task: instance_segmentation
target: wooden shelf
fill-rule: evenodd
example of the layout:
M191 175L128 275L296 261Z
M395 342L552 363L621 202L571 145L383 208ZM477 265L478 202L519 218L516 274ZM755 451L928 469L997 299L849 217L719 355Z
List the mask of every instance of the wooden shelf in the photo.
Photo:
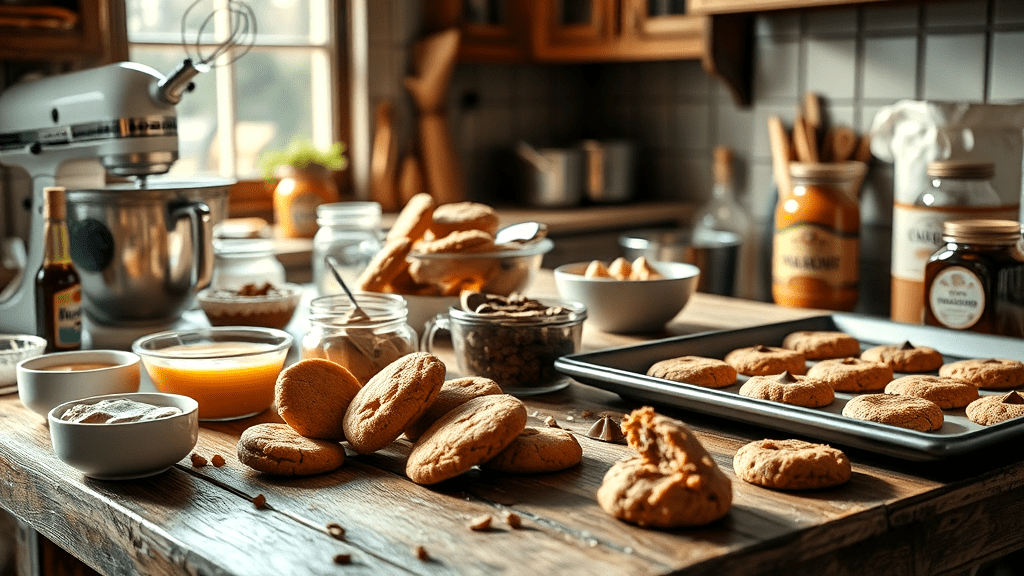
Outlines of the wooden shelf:
M58 6L16 6L0 5L0 60L64 62L80 65L95 65L127 59L126 35L124 31L124 3L118 0L78 0L77 11Z

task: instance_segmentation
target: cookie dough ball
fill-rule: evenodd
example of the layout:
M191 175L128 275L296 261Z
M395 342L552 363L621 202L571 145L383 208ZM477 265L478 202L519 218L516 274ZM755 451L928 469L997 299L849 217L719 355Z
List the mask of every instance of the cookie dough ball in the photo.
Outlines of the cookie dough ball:
M942 355L931 347L915 346L908 341L898 345L885 345L873 347L864 351L860 357L864 360L882 363L888 365L896 372L912 373L927 372L939 369L943 363Z
M806 371L805 359L802 353L787 349L762 345L756 345L751 347L741 348L730 352L725 356L725 361L736 369L739 374L750 376L775 375L787 371L795 375L803 375Z
M297 432L305 437L329 440L340 440L344 438L343 419L349 404L361 388L360 383L345 367L326 359L310 358L298 362L286 368L279 374L275 387L275 403L283 420Z
M651 366L647 371L647 375L683 383L712 388L722 388L735 384L737 377L737 370L727 363L721 360L696 356L684 356L660 361Z
M876 422L924 432L939 430L945 421L942 410L936 403L920 398L887 394L881 394L865 394L853 397L843 408L842 415L851 418Z
M955 378L969 382L979 388L989 390L1003 390L1024 387L1024 363L1015 360L1005 359L989 358L987 359L972 359L959 361L944 365L939 370L940 376Z
M807 375L825 382L832 386L835 391L842 392L875 392L882 391L888 383L892 381L894 376L892 368L887 365L876 362L872 362L853 357L823 360L815 364L808 370Z
M978 389L974 385L953 378L927 375L909 375L894 380L885 387L884 393L917 397L932 401L942 409L963 408L979 397Z
M803 353L807 360L816 360L840 358L857 356L861 353L859 341L845 333L837 331L797 331L786 336L783 342L783 347Z

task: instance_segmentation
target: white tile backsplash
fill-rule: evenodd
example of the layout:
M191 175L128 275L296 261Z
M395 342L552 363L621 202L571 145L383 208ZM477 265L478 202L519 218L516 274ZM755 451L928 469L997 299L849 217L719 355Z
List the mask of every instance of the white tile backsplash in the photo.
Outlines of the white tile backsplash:
M839 35L852 35L856 33L858 24L856 7L845 7L843 8L830 8L812 11L808 12L806 16L806 34L814 36L824 36L833 37Z
M801 13L796 11L785 11L781 12L770 12L758 14L755 21L755 33L758 37L769 36L782 37L786 36L795 38L799 36L801 29Z
M854 98L856 87L856 66L857 62L856 39L827 39L811 38L805 40L805 47L807 63L805 83L806 89L828 98L849 100Z
M920 23L920 6L914 4L902 5L867 6L863 8L863 29L866 34L885 32L894 32L899 33L916 32Z
M988 0L961 0L959 1L929 2L925 6L925 23L928 28L947 27L981 26L987 23Z
M990 66L989 96L990 101L1003 102L1018 101L1024 99L1024 61L1021 56L1024 52L1024 32L995 32L992 38L992 56Z
M995 0L993 12L993 22L996 24L1019 24L1024 23L1024 3L1019 0Z
M754 98L758 100L775 99L793 99L799 96L800 46L799 39L793 38L779 39L772 37L764 37L757 43L754 61L754 77L753 84Z
M676 150L701 151L711 150L711 106L705 102L698 104L685 104L670 106L666 112L669 129L669 142L667 148Z
M893 100L915 97L917 73L917 36L908 37L869 37L864 39L864 57L862 61L863 84L862 91L862 98Z
M933 100L959 100L979 102L983 100L985 91L984 83L985 79L985 34L934 34L927 36L925 50L923 98Z

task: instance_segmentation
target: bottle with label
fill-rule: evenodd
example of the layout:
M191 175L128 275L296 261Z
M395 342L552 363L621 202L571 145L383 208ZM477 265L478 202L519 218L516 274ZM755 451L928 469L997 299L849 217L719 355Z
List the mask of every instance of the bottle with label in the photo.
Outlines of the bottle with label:
M865 163L850 161L833 163L790 163L792 190L781 195L776 209L772 264L772 293L774 301L779 305L848 311L853 309L858 299L860 214L853 188L866 172Z
M77 350L81 348L82 325L81 320L81 288L80 279L72 263L68 230L66 222L66 193L63 187L49 187L44 189L43 223L44 241L43 262L35 277L36 325L38 334L47 341L46 352Z
M943 160L929 163L927 170L929 183L912 204L896 202L893 209L891 283L891 319L900 322L921 324L923 320L924 286L924 269L929 257L942 245L943 222L970 219L1016 219L1018 206L1003 205L999 196L990 183L994 173L994 163Z
M693 236L695 245L709 244L709 246L727 248L731 259L725 259L734 268L728 276L731 281L721 290L711 290L726 295L733 295L736 291L736 286L747 287L753 280L743 276L753 270L754 260L750 239L752 228L749 216L736 199L732 175L733 152L727 147L720 146L715 149L714 158L714 185L712 191L712 198L696 212L693 222Z
M926 324L954 329L1024 338L1024 252L1021 247L1021 225L1013 220L960 220L944 222L942 239L947 243L930 257L925 268L925 283L924 318Z
M318 164L310 164L301 168L285 165L278 169L279 182L275 188L273 202L278 235L287 238L313 238L318 228L317 219L317 208L322 204L338 202L339 193L328 169Z

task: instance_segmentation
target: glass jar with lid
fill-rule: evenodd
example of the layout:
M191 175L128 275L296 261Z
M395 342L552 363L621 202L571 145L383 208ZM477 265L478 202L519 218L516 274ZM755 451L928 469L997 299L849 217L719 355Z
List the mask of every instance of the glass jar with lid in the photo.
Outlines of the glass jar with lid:
M319 295L341 294L342 289L326 265L325 257L332 256L338 263L338 271L347 285L354 286L358 277L370 260L382 247L382 206L376 202L343 202L322 205L317 208L317 221L320 227L313 239L312 262L313 278Z
M926 324L954 329L1024 338L1024 252L1021 247L1021 225L1014 220L960 220L944 222L943 239L946 243L930 257L925 268L924 320Z
M210 286L213 290L229 290L236 291L248 284L258 284L269 283L278 287L286 283L286 272L284 266L275 256L273 242L269 239L215 239L213 243L215 257Z
M407 323L408 310L404 299L400 295L356 292L356 297L360 307L369 318L354 317L354 307L346 295L332 295L315 298L311 303L309 313L310 329L301 341L301 358L324 358L345 366L362 385L387 365L401 357L417 350L417 334Z
M891 319L902 322L921 323L923 319L924 285L924 270L929 257L942 245L943 222L970 219L1016 219L1017 205L1003 205L999 196L990 184L994 174L994 164L986 162L942 160L929 163L927 168L928 184L918 195L912 204L894 203L891 276L892 274Z

